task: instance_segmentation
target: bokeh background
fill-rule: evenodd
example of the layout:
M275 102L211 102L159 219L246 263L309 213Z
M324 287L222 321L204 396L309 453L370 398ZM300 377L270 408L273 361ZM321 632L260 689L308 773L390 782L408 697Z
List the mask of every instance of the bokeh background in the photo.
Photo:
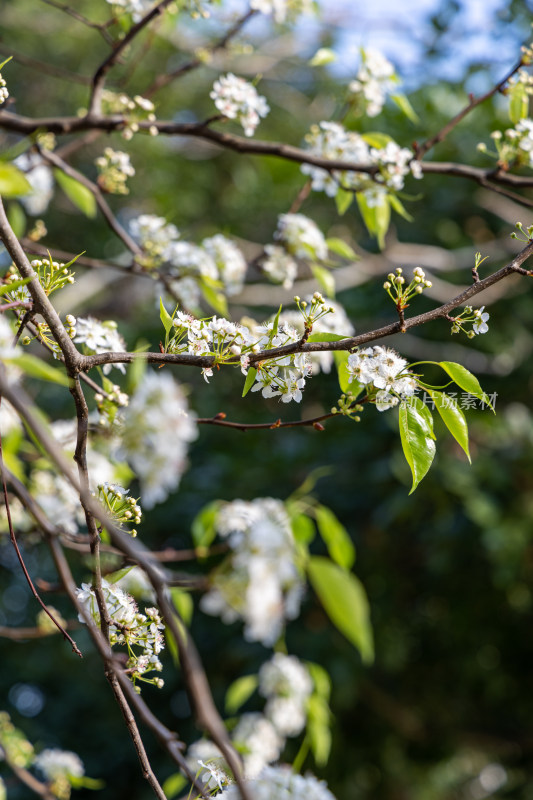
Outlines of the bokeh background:
M460 800L470 798L533 798L532 596L533 428L532 415L533 292L524 279L500 285L486 301L491 315L490 333L473 341L450 337L448 324L439 322L390 341L408 359L458 360L478 375L487 393L497 393L496 412L470 411L472 467L439 426L436 463L415 494L408 497L410 478L400 447L395 414L366 409L360 424L333 419L323 433L302 429L241 434L204 426L177 494L146 516L141 535L148 546L189 548L191 520L209 500L270 496L285 499L315 468L330 467L313 490L321 502L331 507L349 530L358 550L355 571L368 591L376 649L375 664L363 667L357 651L333 628L309 590L301 617L287 628L288 651L325 666L332 678L333 748L330 764L320 772L339 800ZM160 118L188 121L212 114L209 90L219 72L231 70L246 77L262 74L260 86L273 108L256 135L299 144L313 122L339 116L345 84L357 70L359 46L379 47L395 63L421 123L414 126L390 103L378 119L360 121L357 129L386 131L406 147L434 132L466 103L469 92L484 92L512 66L531 34L532 2L414 0L408 3L322 0L316 20L304 19L294 28L275 29L265 19L252 22L239 41L253 41L255 51L225 54L154 96ZM344 237L363 258L339 271L339 296L359 333L393 319L380 284L390 268L422 266L432 276L434 292L417 303L421 311L456 293L452 285L468 285L475 251L490 257L483 270L497 270L517 249L509 235L515 222L533 223L531 212L510 200L458 178L431 176L408 186L413 224L396 216L381 254L353 208L341 219L326 196L312 193L301 208L330 236ZM162 214L195 242L219 231L238 238L252 258L271 238L278 214L287 211L304 181L297 166L280 160L240 156L193 140L136 137L127 145L116 135L91 142L71 158L76 167L90 175L105 143L130 152L137 171L129 197L109 200L122 221L143 212ZM75 636L86 654L80 662L57 636L23 643L1 639L0 704L35 745L76 750L88 774L107 783L97 795L84 789L77 796L137 800L150 797L120 715L83 629ZM0 4L0 57L15 56L5 73L17 112L31 116L75 113L87 100L87 80L108 51L103 39L57 9L36 0L4 0ZM133 281L115 270L80 271L78 284L60 300L63 310L117 320L130 348L147 341L156 349L161 331L148 280ZM112 87L141 94L159 72L174 68L223 29L231 15L224 4L203 24L180 15L178 24L161 23L156 36L143 38L117 73ZM267 655L261 646L243 643L240 626L217 625L195 608L192 627L220 709L229 683L255 670ZM225 411L230 419L264 421L279 417L280 405L251 395L241 400L241 375L225 370L205 386L202 377L184 369L175 375L190 387L190 403L202 417ZM88 222L58 190L45 219L48 245L102 259L121 258L121 248L100 218ZM509 125L506 98L498 95L471 114L428 158L488 166L491 162L475 146ZM0 541L0 625L33 625L37 611L5 534ZM181 678L167 659L164 690L143 690L154 710L188 742L198 738ZM285 417L311 416L329 409L339 395L335 377L320 376L310 381L301 408L283 409ZM283 296L280 289L252 287L233 303L232 313L266 317ZM23 542L30 574L54 585L57 577L47 554L32 537ZM51 387L39 385L39 395L54 416L69 418L74 413L68 397L61 402ZM310 69L307 62L320 45L334 48L340 59L328 68ZM161 777L175 771L148 734L146 744ZM110 10L102 0L72 4L93 19L104 20ZM12 800L29 796L0 765ZM71 619L73 614L61 592L45 597ZM88 578L89 565L71 555L79 581ZM16 141L0 132L2 150ZM206 568L193 563L182 568L195 574Z

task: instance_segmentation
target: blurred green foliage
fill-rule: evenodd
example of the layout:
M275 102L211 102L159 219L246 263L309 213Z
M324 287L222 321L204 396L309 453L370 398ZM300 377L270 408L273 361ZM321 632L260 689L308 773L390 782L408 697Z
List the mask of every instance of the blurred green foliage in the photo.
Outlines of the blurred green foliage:
M313 469L329 464L332 471L318 482L315 493L344 523L357 547L357 572L370 597L376 656L374 666L363 666L356 650L333 628L309 591L301 617L288 626L288 651L325 667L332 678L333 754L321 773L339 800L456 800L489 797L533 799L531 671L533 464L531 288L523 281L510 284L504 297L490 307L491 332L474 342L450 340L448 324L440 322L390 343L414 361L427 357L462 361L477 373L489 394L497 392L496 417L486 411L469 412L473 466L437 422L441 441L433 470L409 499L410 476L400 450L395 410L382 415L369 407L360 423L331 419L324 432L296 429L238 433L204 426L178 493L147 516L139 534L149 547L191 547L190 525L197 512L212 499L287 497ZM194 241L218 231L259 243L269 242L279 213L286 212L304 182L297 165L279 160L242 156L188 139L135 137L128 145L116 134L91 141L71 158L75 167L94 178L93 161L107 143L130 152L137 171L129 197L109 200L121 220L143 211L164 215ZM98 795L82 790L75 796L143 800L152 794L143 784L132 745L84 629L75 636L86 657L80 662L58 636L20 643L3 639L0 693L7 711L36 747L56 746L77 751L88 773L107 782ZM261 88L273 110L257 131L261 138L299 144L312 122L335 117L342 107L342 88L328 67L309 68L305 62L321 44L334 47L338 29L313 42L304 29L283 29L273 48L266 26L254 26L255 53L217 56L217 63L192 72L156 96L158 117L184 121L212 114L208 93L216 74L229 69L249 77L262 72ZM3 0L0 56L16 55L4 71L17 112L31 116L73 114L87 101L87 80L109 50L102 38L60 11L33 0ZM444 276L451 282L468 283L475 250L492 254L486 270L502 266L513 251L508 237L514 218L530 223L530 214L462 179L430 176L409 188L422 198L406 203L415 223L395 217L388 240L453 251L459 265ZM422 122L417 128L390 104L379 119L365 121L364 130L385 130L404 146L438 130L467 99L467 86L488 88L494 76L489 55L470 64L457 85L438 83L449 30L463 5L444 1L434 14L410 99ZM149 285L121 278L109 284L107 275L95 285L81 281L77 305L102 318L116 318L131 350L142 339L155 349L161 334L158 312L139 312ZM180 24L159 20L156 37L146 33L114 75L114 87L141 94L158 74L188 60L196 35L192 21L180 17ZM192 625L220 710L229 684L256 669L266 655L262 646L244 643L239 626L218 626L195 609ZM225 369L206 386L200 376L184 370L175 374L190 386L192 406L204 417L224 410L232 420L274 420L281 414L279 404L252 396L241 399L242 376ZM45 243L93 257L112 258L122 251L100 217L88 222L57 189L56 201L44 218L48 231ZM507 127L505 99L499 96L472 113L429 157L489 166L476 147L494 129ZM6 625L32 625L37 611L5 536L0 546L1 575L0 622ZM154 711L187 742L197 738L183 684L166 654L165 690L143 690ZM315 193L301 208L327 233L375 253L355 208L339 219L333 202ZM339 296L359 332L393 319L378 278ZM527 39L531 8L524 2L511 2L486 23L486 52L496 51L499 32L510 23L517 47ZM286 418L327 411L339 395L335 379L319 376L309 383L301 409L283 409ZM29 571L36 578L55 584L54 566L35 536L22 539ZM148 733L145 740L156 770L163 778L174 771ZM107 3L84 1L75 7L95 20L108 18ZM0 765L11 800L29 796ZM61 592L44 595L69 619L73 614ZM57 390L39 386L40 395L57 414ZM71 561L80 582L90 570L73 552ZM54 67L56 74L17 59L17 53ZM29 686L41 707L20 702L21 691ZM423 264L404 244L405 266ZM504 765L506 782L496 790L498 771L493 765ZM15 144L15 137L0 134L2 150ZM67 418L74 413L67 397L59 414ZM396 15L416 28L407 7ZM425 297L417 305L421 311L432 306ZM216 22L206 26L220 36ZM270 310L254 309L258 318Z

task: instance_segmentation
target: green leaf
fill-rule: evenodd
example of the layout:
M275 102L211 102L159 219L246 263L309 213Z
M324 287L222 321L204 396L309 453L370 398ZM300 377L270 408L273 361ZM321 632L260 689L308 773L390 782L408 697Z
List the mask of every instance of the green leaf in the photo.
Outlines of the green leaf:
M0 162L0 195L7 197L15 197L29 194L34 190L22 171L12 164L8 163Z
M133 566L129 566L124 568L123 568L112 573L106 574L106 579L108 582L113 584L117 582L126 575L133 569Z
M509 116L512 123L516 125L521 119L527 118L529 109L529 98L526 87L523 83L519 81L506 91L509 97Z
M10 56L1 63L0 64L0 71L11 59L12 61L13 56Z
M433 426L431 413L425 404L418 398L414 397L401 403L399 410L399 422L401 441L404 454L412 472L413 482L410 494L414 491L431 466L436 450L434 439Z
M7 212L8 221L15 235L19 239L23 237L26 230L26 215L21 205L17 202L13 201L9 205Z
M253 367L249 367L243 389L242 396L243 398L247 394L254 384L257 373L257 369Z
M477 378L463 366L454 362L443 361L438 363L460 388L479 399L494 411L487 395L482 389Z
M226 693L225 700L225 708L228 714L235 714L241 707L246 702L256 689L258 685L258 679L257 675L247 675L239 678L230 685Z
M355 548L347 531L332 511L328 508L319 504L315 509L315 513L318 530L327 548L331 559L348 571L353 565L355 561Z
M418 116L414 110L408 98L404 94L398 93L390 96L394 103L395 102L402 112L409 120L415 124L419 124L420 120Z
M414 217L408 213L403 204L400 200L397 195L389 194L388 198L391 206L396 212L405 219L410 222L414 222Z
M363 390L364 386L357 381L352 379L347 367L349 355L348 351L333 351L334 359L337 369L339 384L342 392L345 393L351 392L356 398Z
M277 335L279 323L279 320L282 309L282 305L281 304L276 315L273 321L273 325L271 334L270 335L270 341Z
M326 295L331 298L335 298L335 280L330 270L317 264L311 264L311 270L315 278Z
M4 284L0 286L0 297L7 293L14 291L22 286L27 285L32 279L31 277Z
M179 771L171 775L163 782L162 787L164 793L167 799L171 800L178 795L187 784L187 779Z
M216 536L216 531L215 524L220 505L219 501L213 501L202 508L193 520L191 528L192 537L195 547L200 548L208 548L214 540Z
M328 703L321 697L315 695L310 697L308 701L307 712L308 717L307 726L307 733L309 737L311 750L315 761L318 766L322 767L326 765L328 761L331 749L331 741L332 741L330 724L331 718L331 712Z
M78 776L69 774L68 779L72 787L76 789L81 789L83 788L91 790L99 790L105 787L105 781L98 779L91 778L87 776Z
M382 149L386 147L389 143L393 141L392 137L390 135L380 132L369 132L362 135L363 140L372 147L378 149Z
M314 693L328 701L331 693L331 679L327 671L319 664L312 662L305 662L305 666L307 667L314 685Z
M314 67L319 66L323 66L333 62L337 60L337 55L332 49L328 48L320 48L308 62L310 66Z
M354 193L345 190L340 188L335 196L335 200L337 209L339 216L343 216L346 212L352 203L354 198Z
M61 188L70 200L83 214L89 218L95 218L97 211L97 206L95 197L91 191L77 180L58 169L53 170L55 179Z
M170 592L173 603L180 618L186 625L190 625L194 608L193 600L189 592L179 587L170 587Z
M294 539L300 544L307 545L311 543L315 536L315 527L311 519L305 514L301 513L291 517L291 526Z
M359 258L351 246L347 244L344 240L336 237L327 238L326 241L327 246L330 251L344 258L352 260L359 260Z
M365 591L361 583L353 574L349 573L325 557L311 557L308 564L308 573L310 581L324 608L330 619L342 634L359 650L363 662L368 664L372 662L374 657L373 636L369 616L369 605Z
M227 301L226 297L223 293L207 283L203 278L199 283L204 299L213 310L220 315L225 317L229 316Z
M385 237L388 230L390 222L390 204L388 195L383 197L383 202L378 205L369 205L366 197L364 193L360 192L357 195L357 201L361 215L369 233L377 238L379 248L383 250Z
M70 386L70 380L64 372L51 366L47 363L36 357L30 354L22 354L22 355L7 359L5 361L16 365L21 368L24 372L30 376L68 387Z
M470 463L471 461L469 450L468 429L465 416L459 407L455 398L450 397L446 393L434 390L428 390L444 423L452 435L464 451Z
M167 336L169 332L173 327L173 321L171 316L167 312L162 299L160 296L160 318L165 330Z
M345 335L333 334L335 333L320 332L322 333L311 334L307 341L310 342L329 342L340 341L350 337Z

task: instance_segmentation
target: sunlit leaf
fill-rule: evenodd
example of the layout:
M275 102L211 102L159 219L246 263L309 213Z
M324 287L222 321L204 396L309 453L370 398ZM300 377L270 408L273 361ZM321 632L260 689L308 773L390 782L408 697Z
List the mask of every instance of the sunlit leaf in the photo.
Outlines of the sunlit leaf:
M432 464L436 449L434 439L433 426L431 413L427 407L419 398L414 397L400 404L399 413L399 424L401 440L403 451L412 473L413 482L410 494L414 491L420 482L427 473Z
M225 709L230 714L235 714L241 707L246 702L256 689L258 685L258 679L257 675L247 675L239 678L230 685L226 693L225 700Z
M321 505L315 506L315 514L318 530L328 550L330 557L334 561L340 566L348 570L352 567L355 560L355 548L351 539L345 528L332 511L328 508Z
M428 390L444 423L452 435L464 451L470 461L468 433L468 429L465 416L455 399L442 392L434 390Z
M22 171L10 163L0 162L0 195L7 197L14 197L26 195L33 191L32 187Z
M97 206L94 194L85 186L75 179L58 169L53 169L54 177L61 188L70 200L83 214L89 218L95 218L97 211Z

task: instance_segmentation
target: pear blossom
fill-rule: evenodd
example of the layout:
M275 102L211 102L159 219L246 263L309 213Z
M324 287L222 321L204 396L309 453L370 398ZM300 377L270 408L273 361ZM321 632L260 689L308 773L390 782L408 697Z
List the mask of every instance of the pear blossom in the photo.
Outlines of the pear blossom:
M83 776L85 771L83 763L77 754L70 751L66 751L56 748L47 748L35 757L34 763L42 772L48 780L53 780L63 776L68 777L79 777Z
M396 86L394 81L395 71L393 66L380 51L372 49L362 50L363 63L357 73L356 79L349 84L349 91L362 97L366 106L366 112L369 117L375 117L380 113L385 102L387 94Z
M14 165L24 172L26 178L32 189L31 193L20 197L20 201L28 213L33 216L38 216L44 213L47 209L53 194L54 183L53 178L52 171L38 154L25 152L21 154L13 161Z
M310 258L322 261L327 258L328 250L325 237L314 222L303 214L281 214L278 219L278 225L275 238L283 243L289 253L300 258Z
M474 315L476 318L473 323L472 328L475 334L483 334L487 332L489 328L487 322L490 316L488 312L484 312L484 306L479 309L474 310Z
M248 788L251 796L256 800L308 800L336 800L329 790L324 782L309 774L301 775L293 773L289 766L266 766L259 775L248 783ZM240 800L241 795L237 786L233 784L223 790L219 800Z
M253 85L241 78L231 73L224 76L220 76L214 83L210 96L214 101L217 109L226 117L230 119L236 119L242 126L247 137L252 136L261 118L265 118L270 109L264 97L259 95Z

